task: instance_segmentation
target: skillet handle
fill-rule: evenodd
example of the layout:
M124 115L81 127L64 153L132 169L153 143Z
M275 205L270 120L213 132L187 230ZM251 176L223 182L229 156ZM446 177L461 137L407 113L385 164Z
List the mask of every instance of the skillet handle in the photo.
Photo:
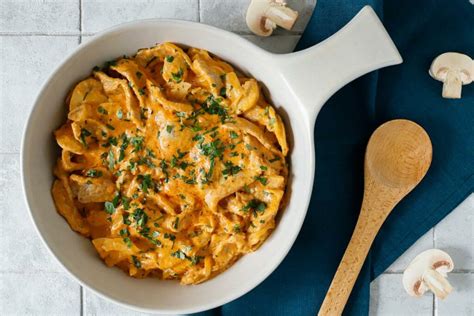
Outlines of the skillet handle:
M401 63L402 59L396 47L376 14L370 6L365 6L349 23L336 33L322 42L305 50L286 55L275 56L284 76L293 92L307 111L310 124L314 124L317 115L323 104L338 90L351 81L367 73L380 68Z

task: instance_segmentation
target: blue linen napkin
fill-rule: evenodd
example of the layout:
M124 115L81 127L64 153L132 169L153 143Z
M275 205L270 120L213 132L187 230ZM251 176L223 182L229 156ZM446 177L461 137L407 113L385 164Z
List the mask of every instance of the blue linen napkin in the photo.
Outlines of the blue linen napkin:
M396 207L383 226L366 261L344 312L345 315L367 315L369 306L369 284L420 237L443 218L474 190L474 84L464 86L461 100L450 100L441 98L442 85L427 74L432 59L445 51L459 51L474 57L474 7L469 0L318 0L315 11L298 45L297 50L311 46L325 39L343 26L365 5L371 5L382 20L404 59L403 64L366 75L343 88L326 103L318 117L315 130L317 168L311 204L302 229L291 251L279 267L261 284L243 297L221 307L202 314L231 316L258 315L315 315L318 311L354 228L361 204L363 185L363 162L366 143L375 128L386 121L397 118L411 119L421 125L429 133L433 146L433 161L426 177L414 191Z

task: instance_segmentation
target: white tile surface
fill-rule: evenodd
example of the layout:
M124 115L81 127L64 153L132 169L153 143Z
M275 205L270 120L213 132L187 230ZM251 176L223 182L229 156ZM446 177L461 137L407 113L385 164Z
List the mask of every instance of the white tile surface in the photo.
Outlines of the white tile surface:
M83 18L83 32L88 33L95 33L111 26L125 22L141 19L156 18L170 18L194 21L198 21L198 0L136 0L132 1L126 0L83 0L83 8L82 12Z
M0 315L10 316L39 315L63 315L71 316L80 315L81 306L80 295L80 286L64 274L39 272L41 273L0 273Z
M113 316L117 315L126 316L137 316L152 315L152 314L136 312L113 303L105 300L88 290L84 290L84 315L89 316Z
M455 213L454 212L450 214L435 227L435 246L445 251L451 255L455 264L455 270L474 270L474 193L463 202L463 203L459 205Z
M26 119L39 89L48 76L54 69L78 44L78 37L72 36L0 36L0 153L19 153L21 137Z
M407 267L410 262L420 253L428 249L432 249L434 245L433 236L433 228L424 235L414 244L401 256L387 269L387 272L403 272Z
M474 297L473 293L474 281L474 273L466 274L449 274L449 280L455 289L446 299L442 300L436 299L436 303L437 316L450 316L454 315L459 316L470 316L474 315Z
M19 147L23 124L40 85L64 56L76 47L81 33L84 42L96 32L113 25L132 20L159 17L199 21L237 32L264 49L277 53L284 53L292 51L314 8L316 0L288 0L289 6L300 11L300 18L291 32L277 29L272 37L260 38L250 34L245 23L245 15L249 0L27 0L0 0L0 33L9 36L0 36L0 248L2 255L0 262L0 315L78 315L82 314L91 315L145 315L126 309L102 299L86 290L81 294L79 285L70 280L41 244L26 213L26 207L23 201L19 176ZM433 230L424 236L388 269L389 274L384 274L372 283L370 315L473 315L474 279L473 245L474 241L474 194ZM453 256L457 270L464 273L451 273L449 279L456 290L444 301L436 303L431 294L419 299L410 298L403 290L400 273L420 251L433 247L433 243ZM71 36L37 36L46 34Z
M20 180L20 170L19 155L15 154L4 155L0 154L0 210L1 214L0 221L0 262L0 273L8 272L17 273L27 272L32 273L40 271L64 272L45 248L37 235L29 216L23 197Z
M0 32L13 33L25 32L30 33L73 33L79 31L79 0L49 0L45 1L35 0L0 0Z
M246 25L245 18L248 6L250 2L249 0L201 0L200 7L200 14L201 22L207 24L231 31L250 34L251 32ZM293 28L290 32L279 28L274 31L274 34L281 34L302 33L310 17L315 6L316 0L289 0L287 2L289 7L299 12L299 16Z
M415 298L408 295L405 291L402 284L402 274L383 274L372 282L370 292L371 298L369 315L400 316L400 315L409 316L429 316L433 315L433 296L429 293L420 298Z

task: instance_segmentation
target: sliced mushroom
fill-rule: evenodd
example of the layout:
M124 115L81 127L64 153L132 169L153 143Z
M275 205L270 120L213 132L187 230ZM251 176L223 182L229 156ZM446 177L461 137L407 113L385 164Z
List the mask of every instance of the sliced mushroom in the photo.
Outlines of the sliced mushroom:
M282 0L252 0L247 10L246 21L250 30L256 34L262 36L270 36L277 25L288 30L292 28L298 16L298 12L286 7L286 3Z
M436 249L431 249L425 251L420 254L412 261L404 272L403 277L403 284L405 289L410 296L421 297L427 290L431 290L439 299L444 299L453 289L449 282L447 280L447 273L452 271L454 267L454 264L451 258L446 252Z
M443 87L442 94L443 98L448 98L457 99L461 98L462 85L470 84L474 79L474 61L468 56L463 54L452 52L448 52L440 55L434 60L430 68L429 73L432 78L443 82Z

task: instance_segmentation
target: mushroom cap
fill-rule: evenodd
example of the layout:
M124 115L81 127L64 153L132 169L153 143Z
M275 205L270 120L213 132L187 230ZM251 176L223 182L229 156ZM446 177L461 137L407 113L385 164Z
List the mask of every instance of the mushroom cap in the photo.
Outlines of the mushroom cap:
M273 27L269 27L272 25L267 24L267 19L264 14L274 1L272 0L252 0L247 10L246 19L247 24L251 31L258 35L265 36L269 36L273 31Z
M249 28L255 34L262 36L270 36L277 25L288 30L292 28L298 16L299 13L287 7L285 1L281 0L252 0L247 10L246 21Z
M428 269L432 269L445 276L454 269L454 264L452 258L444 251L437 249L429 249L416 256L403 273L403 285L406 291L412 296L421 296L426 292L427 288L422 281L423 273Z
M474 61L467 55L454 52L448 52L442 54L435 58L431 65L429 72L430 76L435 79L441 81L445 81L448 72L453 71L458 72L463 85L471 83L474 79Z

